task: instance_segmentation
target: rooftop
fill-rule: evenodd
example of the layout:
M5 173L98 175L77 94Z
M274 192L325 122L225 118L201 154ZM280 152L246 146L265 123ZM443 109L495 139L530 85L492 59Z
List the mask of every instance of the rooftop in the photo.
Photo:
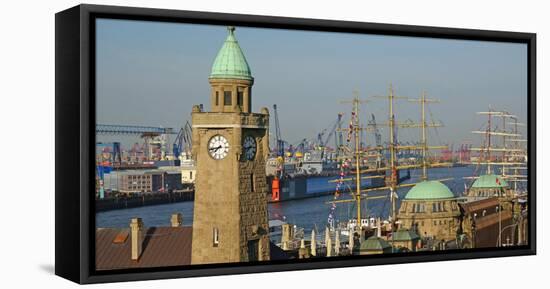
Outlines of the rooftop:
M253 80L250 68L242 50L234 34L235 28L231 26L227 28L229 33L217 55L212 66L212 70L209 79L238 79Z
M473 182L472 188L504 188L508 187L508 185L506 181L500 176L494 175L495 174L491 174L489 175L482 175L478 177L474 183Z
M403 229L398 229L393 235L392 240L395 241L407 241L420 239L420 237L414 232L409 230Z
M163 267L191 265L192 241L192 227L151 227L145 229L145 237L143 241L142 253L138 261L131 260L131 237L129 228L100 228L96 229L96 270L108 270L130 268L140 268ZM271 260L284 260L293 258L289 254L270 242L270 256Z
M372 236L367 239L361 243L360 248L360 250L382 250L390 248L391 246L389 243L381 238L374 236Z
M439 181L422 181L414 186L407 194L405 197L406 200L419 200L442 199L449 199L455 197L448 187Z
M131 260L131 244L130 229L106 228L98 228L96 231L96 266L97 270L106 270L128 268L162 267L175 266L190 265L191 259L192 227L151 227L146 229L143 244L143 251L138 261Z

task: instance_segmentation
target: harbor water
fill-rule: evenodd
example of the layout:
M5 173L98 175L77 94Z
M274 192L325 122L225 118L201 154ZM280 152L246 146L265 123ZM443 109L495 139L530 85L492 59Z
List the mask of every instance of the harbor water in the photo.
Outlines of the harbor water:
M140 217L146 226L169 226L171 213L181 213L183 217L183 224L187 226L192 225L193 217L193 202L180 202L168 204L116 210L96 213L96 227L111 227L124 228L128 227L131 218ZM304 228L305 232L309 232L314 228L321 230L326 226L331 205L328 202L334 199L334 194L323 196L268 204L269 219L279 219L298 226ZM463 178L474 175L475 167L471 166L429 169L429 179L455 178L444 182L456 196L462 196L466 186L473 180ZM389 198L361 201L363 216L380 216L385 219L389 214L391 206ZM337 204L335 220L344 222L353 217L356 211L355 202ZM411 170L411 178L403 183L419 182L421 170ZM397 209L401 201L411 187L398 188ZM338 200L351 199L350 190L343 190ZM378 192L373 192L373 195L381 195L390 193L386 190Z

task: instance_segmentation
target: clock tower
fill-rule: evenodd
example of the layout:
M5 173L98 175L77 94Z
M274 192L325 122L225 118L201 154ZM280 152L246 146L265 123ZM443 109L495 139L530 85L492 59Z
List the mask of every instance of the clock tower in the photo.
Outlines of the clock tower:
M269 260L270 256L269 248L267 204L267 186L265 169L267 156L269 151L268 136L269 114L267 108L262 108L261 113L251 113L251 89L254 80L247 62L234 34L235 27L228 27L228 35L215 59L209 79L211 87L211 112L204 112L200 106L193 106L192 117L193 155L196 162L197 175L195 185L195 192L191 264L198 264L257 261Z

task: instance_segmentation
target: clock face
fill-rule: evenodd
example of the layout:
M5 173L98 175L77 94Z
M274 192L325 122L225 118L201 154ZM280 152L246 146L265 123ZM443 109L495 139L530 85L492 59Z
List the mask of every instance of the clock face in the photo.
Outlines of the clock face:
M253 160L255 156L257 149L256 142L254 138L250 136L246 136L244 140L243 147L243 153L245 156L247 160Z
M210 140L208 144L208 151L212 158L217 159L215 160L220 160L226 157L229 151L229 143L226 138L220 135L214 135Z

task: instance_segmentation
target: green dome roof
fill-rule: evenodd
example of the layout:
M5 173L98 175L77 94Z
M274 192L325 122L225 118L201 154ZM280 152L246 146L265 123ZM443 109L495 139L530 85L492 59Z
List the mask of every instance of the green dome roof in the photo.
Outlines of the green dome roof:
M482 175L473 183L472 188L504 188L508 186L507 182L501 177L493 174L489 174L491 175Z
M360 250L383 250L391 247L391 245L386 241L382 239L375 236L372 236L367 239L361 243Z
M240 79L253 80L250 68L242 51L234 35L235 27L228 27L229 34L226 39L223 45L219 51L213 63L211 73L209 78L221 78Z
M394 233L392 240L395 241L406 241L417 240L421 238L413 231L408 230L404 229L399 229Z
M455 197L448 187L442 183L438 181L422 181L414 186L407 194L405 197L406 200L418 200L423 199L421 200L434 199L447 199Z

